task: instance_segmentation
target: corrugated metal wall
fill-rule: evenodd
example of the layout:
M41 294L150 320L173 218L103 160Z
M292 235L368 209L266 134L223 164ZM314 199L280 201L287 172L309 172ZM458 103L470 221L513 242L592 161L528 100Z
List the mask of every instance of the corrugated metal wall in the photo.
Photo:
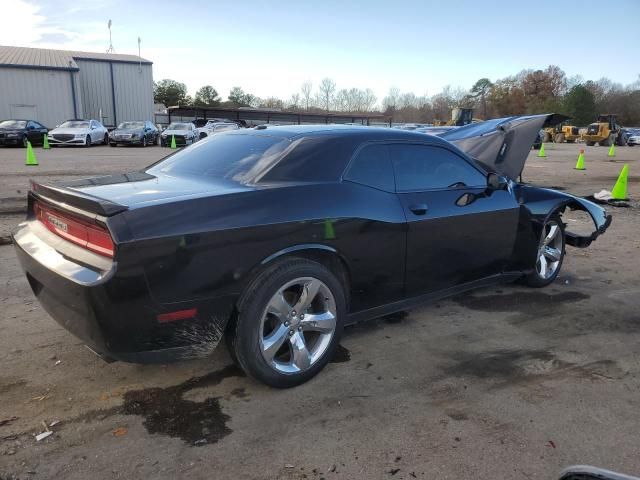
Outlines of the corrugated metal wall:
M12 117L12 110L33 111L34 119L51 128L67 119L74 117L71 81L71 73L66 71L42 70L2 67L0 71L0 119L7 119ZM76 80L77 115L82 116L82 107L76 73ZM12 105L22 107L12 109Z
M126 63L113 63L114 82L116 101L116 110L118 122L130 120L146 120L153 121L153 112L154 108L152 66L148 64L140 66L136 64Z
M114 125L114 120L113 103L110 66L109 62L99 62L83 60L75 60L79 68L79 82L83 106L83 118L100 120L104 125ZM102 119L100 116L100 111L102 114Z
M80 71L74 73L76 98L76 114L73 108L71 75L70 71L43 70L0 67L0 120L10 118L12 111L34 112L34 118L51 128L65 120L75 117L100 120L107 126L113 126L117 123L129 120L153 120L153 88L152 65L142 64L84 60L76 59ZM114 110L113 91L115 94L115 113ZM12 105L21 105L12 110Z

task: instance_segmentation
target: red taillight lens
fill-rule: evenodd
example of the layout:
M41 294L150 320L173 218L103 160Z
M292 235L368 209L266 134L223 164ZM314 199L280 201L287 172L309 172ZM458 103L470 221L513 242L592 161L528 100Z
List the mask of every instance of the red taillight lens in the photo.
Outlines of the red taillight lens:
M72 216L36 202L34 204L34 213L37 219L48 229L59 236L98 254L109 257L113 257L114 253L114 245L110 234L106 228L100 226Z

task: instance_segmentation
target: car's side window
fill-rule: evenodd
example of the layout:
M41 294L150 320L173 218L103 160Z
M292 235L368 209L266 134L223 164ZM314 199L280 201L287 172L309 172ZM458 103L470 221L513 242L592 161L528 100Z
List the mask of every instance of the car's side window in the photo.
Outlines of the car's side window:
M34 128L38 128L33 121L28 121L27 124L27 128L29 129Z
M390 192L395 192L395 185L394 174L389 153L388 146L383 144L373 144L363 147L352 161L344 178L350 181Z
M417 191L458 187L463 186L481 186L486 185L486 177L461 157L445 148L427 145L407 144L396 144L388 146L392 160L396 181L397 191Z

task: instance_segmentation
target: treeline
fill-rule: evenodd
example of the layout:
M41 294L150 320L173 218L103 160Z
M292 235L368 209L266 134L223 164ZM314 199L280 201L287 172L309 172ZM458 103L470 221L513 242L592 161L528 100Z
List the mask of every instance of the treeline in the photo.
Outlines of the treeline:
M454 107L475 108L474 117L481 119L501 117L511 115L549 112L562 113L572 117L572 123L582 127L594 121L598 113L616 113L620 124L627 126L640 126L640 74L636 82L625 86L605 78L597 80L586 80L580 76L568 77L558 66L550 66L543 70L524 70L515 75L493 81L487 78L481 78L468 90L448 86L435 95L417 95L412 92L402 92L394 86L379 103L372 89L348 88L338 88L333 80L325 78L316 86L310 81L306 82L286 100L274 97L260 98L245 91L240 87L234 87L225 102L211 85L199 89L193 98L189 97L185 84L166 79L154 84L155 102L167 105L188 104L233 107L245 106L315 112L335 111L359 113L377 111L392 115L396 122L432 123L436 120L448 120Z

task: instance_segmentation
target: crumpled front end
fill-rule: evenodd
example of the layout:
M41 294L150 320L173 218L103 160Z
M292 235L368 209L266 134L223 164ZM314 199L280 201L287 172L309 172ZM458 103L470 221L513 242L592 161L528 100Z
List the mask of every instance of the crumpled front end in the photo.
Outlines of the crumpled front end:
M567 193L554 190L526 185L519 185L516 189L516 195L520 204L528 211L533 221L541 225L545 223L550 216L556 213L563 213L567 208L586 212L592 220L594 225L594 230L589 234L573 232L569 229L565 230L566 243L577 248L586 248L600 235L604 233L612 222L612 216L602 207L588 200Z

